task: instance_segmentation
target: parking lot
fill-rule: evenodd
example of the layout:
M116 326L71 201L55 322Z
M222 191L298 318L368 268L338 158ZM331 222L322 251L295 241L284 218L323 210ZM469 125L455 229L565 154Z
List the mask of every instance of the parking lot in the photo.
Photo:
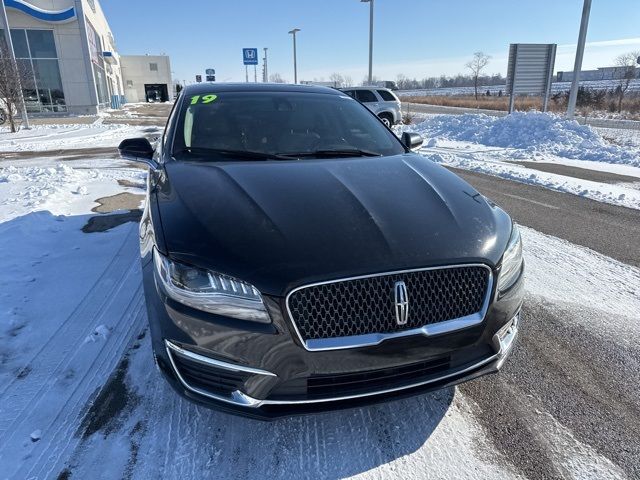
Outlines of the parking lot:
M477 143L435 134L435 123L458 120L424 113L422 131L428 141L419 153L457 173L479 191L499 204L522 226L527 277L527 290L518 345L500 374L417 397L364 408L264 422L237 417L196 406L175 395L153 365L140 274L137 224L144 193L145 171L117 158L115 146L126 136L158 137L170 106L165 104L132 105L80 124L53 125L44 119L16 137L0 132L0 284L0 312L9 321L0 325L0 458L6 478L344 478L640 478L640 148L640 141L634 130L604 127L589 149L605 149L610 157L623 148L633 157L623 168L556 151Z

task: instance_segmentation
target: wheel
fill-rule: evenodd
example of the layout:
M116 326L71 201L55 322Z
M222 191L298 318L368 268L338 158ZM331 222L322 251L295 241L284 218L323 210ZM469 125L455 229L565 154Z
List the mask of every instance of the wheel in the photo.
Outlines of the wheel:
M393 124L393 119L390 114L386 113L383 113L379 114L379 117L384 124L388 127L391 127Z

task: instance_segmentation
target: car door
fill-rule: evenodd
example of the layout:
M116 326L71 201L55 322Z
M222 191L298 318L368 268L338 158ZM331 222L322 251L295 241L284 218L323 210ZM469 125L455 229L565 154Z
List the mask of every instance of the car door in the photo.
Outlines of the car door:
M355 90L356 98L374 113L378 114L380 109L379 100L375 93L371 90Z

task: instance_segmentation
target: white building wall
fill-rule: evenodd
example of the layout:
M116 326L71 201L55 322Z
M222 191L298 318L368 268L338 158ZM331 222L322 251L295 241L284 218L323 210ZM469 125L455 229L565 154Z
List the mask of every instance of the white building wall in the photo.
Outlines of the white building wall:
M105 63L105 69L108 77L111 81L112 89L111 93L114 95L122 95L124 92L123 87L120 61L120 57L117 51L114 38L107 20L101 7L99 2L95 0L91 2L87 0L82 0L83 10L86 17L91 23L96 30L101 39L103 47L103 51L107 51L112 52L115 63ZM95 13L92 7L92 4L95 8Z
M122 74L125 96L128 102L146 102L145 84L157 84L166 85L168 91L169 99L173 99L174 93L171 72L170 58L165 55L124 55L120 57L121 61ZM158 70L153 72L150 67L152 63L157 64Z
M110 28L98 1L78 0L26 0L29 5L48 11L61 11L72 7L76 7L76 18L64 23L53 23L42 21L15 9L7 8L7 17L11 29L34 29L51 30L54 36L63 90L68 112L80 114L92 114L98 111L97 95L89 52L88 42L84 25L86 16L102 40L103 50L113 52L116 65L106 64L105 70L112 86L112 93L120 95L124 92L118 54L116 50ZM90 3L94 3L95 9L94 13Z

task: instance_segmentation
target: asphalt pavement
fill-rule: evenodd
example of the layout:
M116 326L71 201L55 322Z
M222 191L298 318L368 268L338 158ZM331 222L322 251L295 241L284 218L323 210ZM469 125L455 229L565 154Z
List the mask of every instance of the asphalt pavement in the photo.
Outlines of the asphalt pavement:
M557 192L538 186L525 184L475 172L451 168L455 172L480 192L495 202L507 211L517 223L527 226L546 234L555 236L586 247L625 263L640 267L640 211L599 202L571 194Z

